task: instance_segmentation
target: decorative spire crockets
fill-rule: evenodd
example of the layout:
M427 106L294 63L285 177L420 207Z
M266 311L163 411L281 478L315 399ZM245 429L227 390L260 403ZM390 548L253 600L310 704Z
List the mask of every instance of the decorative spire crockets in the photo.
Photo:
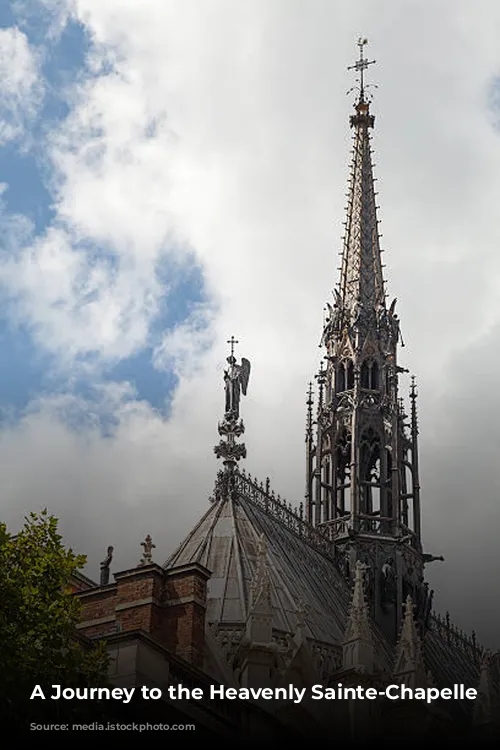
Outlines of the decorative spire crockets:
M414 606L411 597L407 596L404 607L404 617L401 632L397 645L394 672L395 677L409 687L414 688L423 687L427 686L428 678L424 663L422 643L418 631L414 616Z
M353 148L340 276L327 310L321 344L326 351L319 375L316 399L317 413L312 430L312 393L308 394L306 440L306 486L305 499L306 519L315 526L321 527L335 545L339 561L349 558L350 564L344 567L352 575L356 561L361 560L370 570L366 594L369 608L394 642L401 626L405 596L421 587L420 495L416 417L415 406L412 413L413 429L408 430L399 392L399 374L407 371L398 365L398 344L402 344L395 300L387 304L380 247L370 139L375 120L371 112L364 72L374 61L364 58L365 39L358 40L359 58L349 69L358 72L357 97L349 124L353 131ZM389 563L401 585L386 588L380 585L382 571Z
M343 645L343 668L371 672L374 665L374 646L371 629L368 607L365 600L365 583L364 576L368 571L366 566L358 560L355 567L354 585L352 598Z
M344 314L352 317L361 314L371 314L385 306L385 298L378 230L378 226L369 131L374 127L374 116L370 114L363 74L365 69L375 61L370 62L363 57L363 46L367 43L367 39L359 39L358 44L360 52L359 60L349 68L360 72L359 97L355 105L356 114L350 117L350 124L354 131L353 157L350 176L346 228L341 276L339 287L340 295L338 301Z
M232 335L228 342L230 346L230 356L226 358L229 366L224 372L225 400L225 411L223 420L218 425L218 432L222 439L213 449L218 459L222 457L226 471L233 471L240 459L246 457L246 447L244 443L237 443L236 439L244 433L244 425L240 415L240 401L241 395L246 395L248 386L251 366L249 360L243 358L238 366L234 353L234 347L238 342Z

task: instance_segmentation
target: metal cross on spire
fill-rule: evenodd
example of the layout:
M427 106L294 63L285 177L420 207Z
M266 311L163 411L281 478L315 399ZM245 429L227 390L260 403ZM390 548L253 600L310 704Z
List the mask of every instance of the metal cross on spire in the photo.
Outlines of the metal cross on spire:
M228 345L229 343L231 347L231 349L230 356L233 357L234 355L234 346L240 342L233 337L233 334L229 340L227 340Z
M349 70L354 70L360 74L359 84L360 86L360 101L364 102L364 72L368 66L375 63L375 59L370 61L363 57L363 47L368 43L368 39L360 37L357 42L359 50L359 59L352 65L347 68Z

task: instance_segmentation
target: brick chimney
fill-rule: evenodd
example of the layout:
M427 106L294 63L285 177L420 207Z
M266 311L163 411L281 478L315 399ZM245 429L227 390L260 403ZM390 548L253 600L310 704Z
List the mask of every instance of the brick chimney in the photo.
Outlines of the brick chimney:
M114 574L115 582L104 586L96 586L75 592L83 606L83 619L79 626L79 632L93 639L104 639L118 632L142 631L177 655L198 667L203 665L207 581L212 574L197 562L166 570L153 562Z

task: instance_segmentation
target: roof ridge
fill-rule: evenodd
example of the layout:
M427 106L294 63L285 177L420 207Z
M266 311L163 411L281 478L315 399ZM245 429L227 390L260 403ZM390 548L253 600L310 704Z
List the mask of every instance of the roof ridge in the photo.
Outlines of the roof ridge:
M251 503L259 508L302 540L311 547L325 556L338 568L333 544L327 535L311 524L289 503L269 489L269 480L266 480L266 485L247 474L243 471L235 471L234 475L235 481L235 490ZM303 508L302 503L299 508Z

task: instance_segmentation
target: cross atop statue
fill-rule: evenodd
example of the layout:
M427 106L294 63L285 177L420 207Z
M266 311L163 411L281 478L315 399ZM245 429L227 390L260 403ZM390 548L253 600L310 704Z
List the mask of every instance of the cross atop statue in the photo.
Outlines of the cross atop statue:
M233 357L234 355L234 345L239 343L239 341L235 339L233 335L232 335L230 339L226 342L231 345L231 349L230 356Z
M233 353L235 344L240 343L232 336L227 342L231 347L231 352L227 360L229 367L224 372L225 396L225 417L232 420L236 420L240 417L239 409L240 398L241 394L246 395L250 373L250 361L243 357L239 366Z

